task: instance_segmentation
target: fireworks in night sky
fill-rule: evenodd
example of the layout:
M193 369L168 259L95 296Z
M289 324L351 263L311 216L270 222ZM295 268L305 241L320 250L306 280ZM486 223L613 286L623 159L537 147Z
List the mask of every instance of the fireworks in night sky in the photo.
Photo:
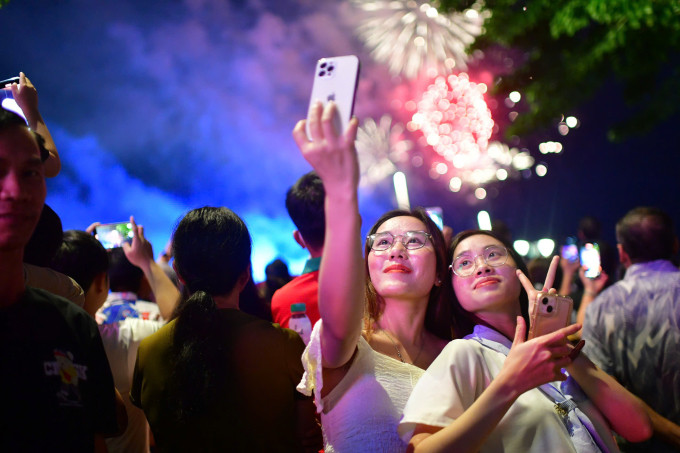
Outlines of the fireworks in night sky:
M470 80L467 73L451 74L447 77L439 76L429 86L416 106L416 110L407 126L410 131L423 133L419 144L434 151L430 159L429 176L434 179L442 178L449 182L449 188L453 191L459 191L464 183L479 186L494 181L507 179L514 171L530 168L533 163L523 158L524 154L499 142L489 143L495 125L484 97L488 87L483 83L476 83Z
M453 70L463 70L467 68L467 58L466 49L482 31L483 17L476 6L467 10L450 14L441 14L428 1L414 0L353 0L353 4L364 13L365 17L358 26L357 33L376 60L387 64L391 73L395 75L401 74L409 78L414 78L424 69L434 67L444 74L449 73Z
M392 176L400 164L403 165L409 161L409 152L413 147L413 143L404 138L405 128L400 123L395 123L389 115L383 115L377 122L370 118L364 121L357 134L356 148L358 153L361 171L360 183L362 187L370 187Z

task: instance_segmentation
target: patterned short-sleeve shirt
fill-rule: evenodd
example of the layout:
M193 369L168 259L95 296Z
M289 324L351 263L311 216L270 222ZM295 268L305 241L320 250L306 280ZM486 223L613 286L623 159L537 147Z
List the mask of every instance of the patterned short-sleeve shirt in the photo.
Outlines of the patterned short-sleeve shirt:
M658 260L650 262L634 264L628 268L624 279L602 292L587 309L583 329L583 337L586 341L584 352L601 368L614 377L630 391L642 399L656 411L675 423L680 425L680 271L670 261ZM665 451L661 445L655 445L653 451Z

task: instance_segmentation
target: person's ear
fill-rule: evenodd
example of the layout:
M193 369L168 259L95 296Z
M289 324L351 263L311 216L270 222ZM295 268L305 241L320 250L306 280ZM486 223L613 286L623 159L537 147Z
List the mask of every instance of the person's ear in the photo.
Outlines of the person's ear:
M181 286L186 286L186 283L184 279L181 275L177 268L176 263L176 261L173 261L172 266L173 270L174 270L179 282L183 285Z
M625 250L623 248L622 244L618 243L617 248L619 256L619 260L622 265L626 268L627 268L632 264L629 256Z
M299 231L300 230L296 230L293 232L293 236L296 242L303 248L307 248L306 242Z
M109 286L108 273L105 271L96 275L93 280L92 284L94 289L97 293L108 292Z
M238 292L240 293L245 287L248 283L251 277L250 268L247 268L239 277L237 281Z

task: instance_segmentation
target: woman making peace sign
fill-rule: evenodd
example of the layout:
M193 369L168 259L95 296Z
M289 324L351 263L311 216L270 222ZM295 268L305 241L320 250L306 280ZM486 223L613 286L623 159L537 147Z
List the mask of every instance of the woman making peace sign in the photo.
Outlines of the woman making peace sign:
M525 342L529 300L538 296L526 275L526 268L520 256L491 232L475 230L459 233L452 242L452 280L457 323L468 324L467 337L450 342L419 381L409 399L399 429L405 435L415 428L408 451L557 452L585 452L618 451L609 427L630 441L642 441L651 435L650 423L639 401L612 378L596 368L583 354L570 358L571 347L566 338L581 327L576 324ZM551 263L544 289L551 288L558 263L558 256Z

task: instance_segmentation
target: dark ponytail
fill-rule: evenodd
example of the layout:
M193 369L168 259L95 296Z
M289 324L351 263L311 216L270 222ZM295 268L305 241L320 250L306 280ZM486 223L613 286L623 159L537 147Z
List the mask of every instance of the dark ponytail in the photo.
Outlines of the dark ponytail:
M223 324L213 296L229 295L234 289L240 276L249 269L250 263L251 240L244 222L234 213L226 208L206 207L190 211L179 223L173 236L173 245L176 269L191 296L185 294L174 314L175 321L171 354L173 362L173 372L169 382L177 398L169 403L178 421L188 419L197 414L201 414L210 409L214 400L213 396L221 387L228 385L229 355Z
M183 303L174 326L174 334L172 350L174 361L173 374L169 380L178 398L172 402L177 420L184 420L209 408L211 397L217 388L225 382L227 371L223 342L216 340L220 333L219 315L213 298L205 292L199 290Z

